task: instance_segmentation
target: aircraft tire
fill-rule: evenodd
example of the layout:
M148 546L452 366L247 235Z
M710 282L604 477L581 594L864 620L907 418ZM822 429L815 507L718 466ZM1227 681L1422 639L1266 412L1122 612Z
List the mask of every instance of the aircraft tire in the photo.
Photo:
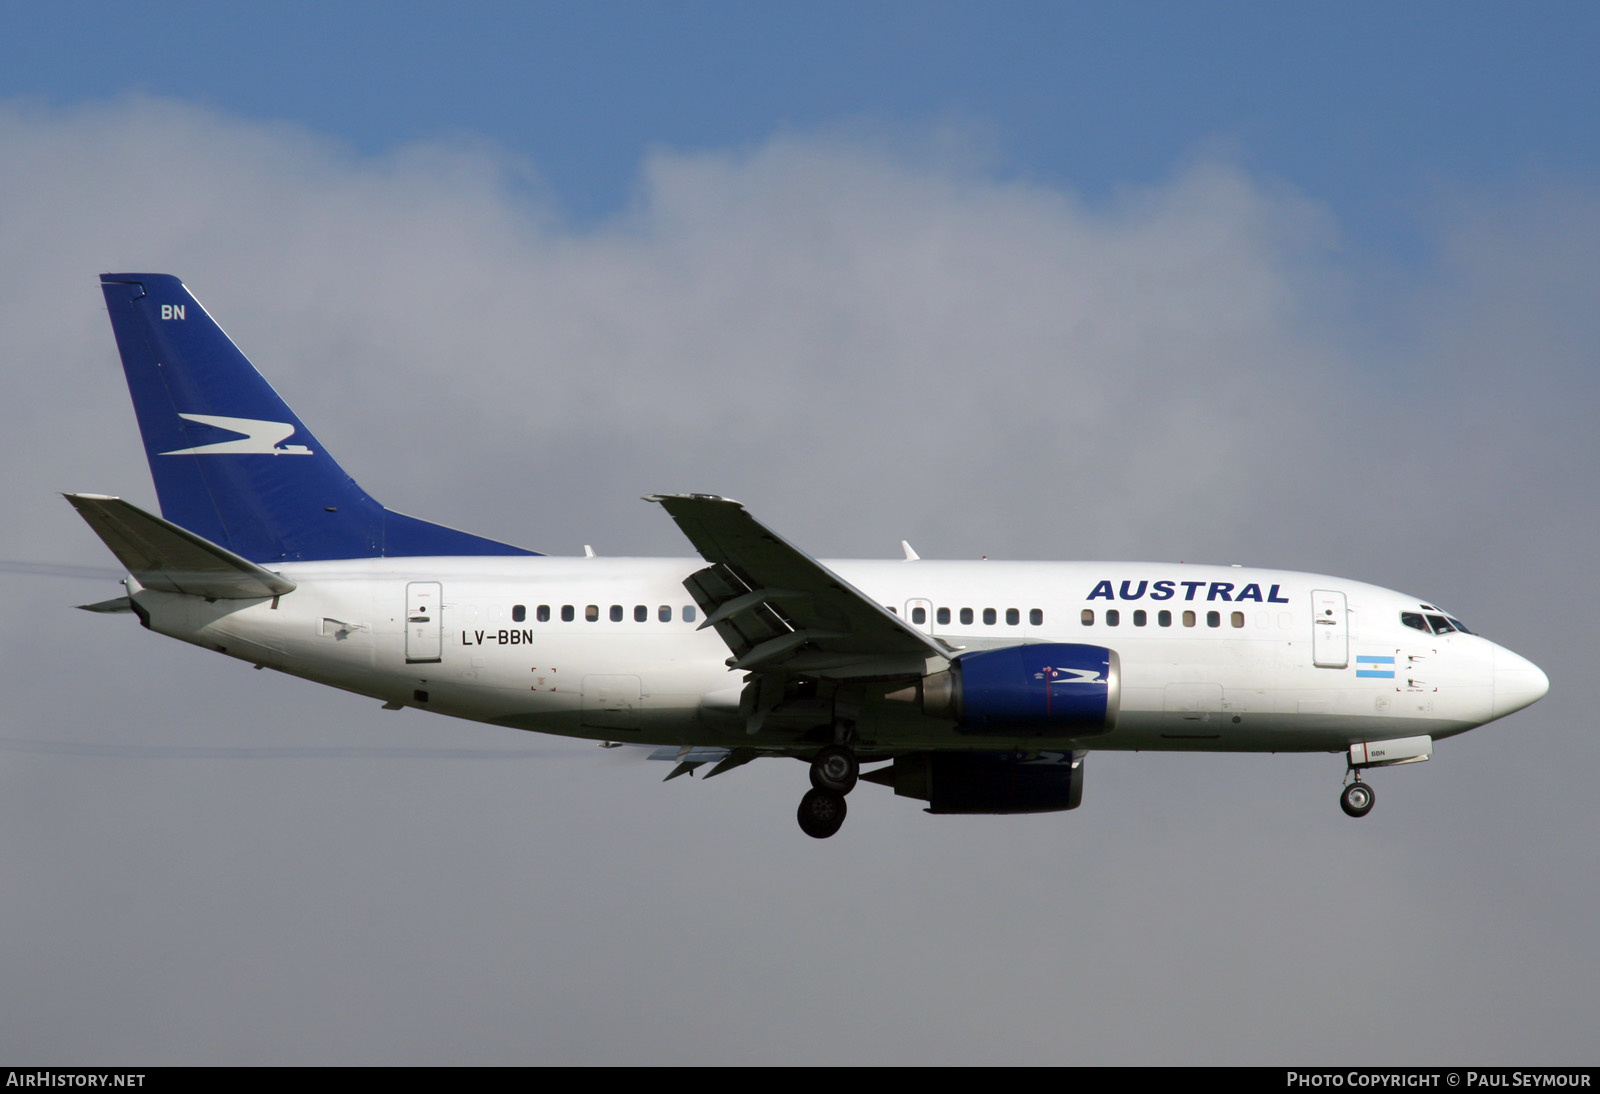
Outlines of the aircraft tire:
M859 763L852 750L840 745L829 745L818 752L811 763L810 776L813 787L819 791L844 796L854 789L859 777Z
M813 838L820 839L829 838L839 831L847 815L847 805L843 796L829 791L812 789L803 796L797 814L797 818L802 831Z
M1348 816L1356 818L1364 817L1371 811L1375 802L1375 794L1369 785L1359 782L1353 782L1345 787L1340 798L1341 807Z

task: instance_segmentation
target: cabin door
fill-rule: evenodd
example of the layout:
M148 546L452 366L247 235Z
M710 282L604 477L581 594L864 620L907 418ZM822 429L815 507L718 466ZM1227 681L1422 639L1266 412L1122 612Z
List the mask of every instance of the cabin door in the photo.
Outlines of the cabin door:
M1342 592L1316 589L1312 594L1313 620L1313 664L1318 667L1343 668L1348 665L1348 628L1346 598Z

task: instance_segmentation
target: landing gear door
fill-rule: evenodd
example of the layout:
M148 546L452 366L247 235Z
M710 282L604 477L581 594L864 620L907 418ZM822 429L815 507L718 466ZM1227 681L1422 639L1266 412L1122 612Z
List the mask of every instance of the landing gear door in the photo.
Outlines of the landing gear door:
M1345 668L1348 664L1348 628L1346 598L1342 592L1326 590L1314 590L1312 594L1313 608L1313 662L1316 667Z
M441 584L437 582L410 582L406 588L406 663L437 662L442 661L442 595Z

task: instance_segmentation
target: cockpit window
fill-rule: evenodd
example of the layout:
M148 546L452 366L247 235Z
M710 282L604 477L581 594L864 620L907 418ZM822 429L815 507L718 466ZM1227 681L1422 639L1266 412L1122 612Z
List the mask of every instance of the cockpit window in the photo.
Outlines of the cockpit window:
M1429 614L1413 612L1401 612L1400 617L1403 626L1427 633L1442 634L1458 631L1465 634L1474 633L1457 619L1440 614L1430 614L1441 610L1428 605L1421 605Z

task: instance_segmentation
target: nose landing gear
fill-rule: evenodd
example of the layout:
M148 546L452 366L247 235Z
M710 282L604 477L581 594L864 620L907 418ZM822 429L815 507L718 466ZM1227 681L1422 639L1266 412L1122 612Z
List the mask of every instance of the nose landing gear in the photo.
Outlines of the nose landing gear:
M1348 816L1356 818L1363 817L1369 813L1375 804L1375 794L1371 787L1361 781L1357 772L1356 780L1346 785L1340 797L1341 808Z
M1413 737L1360 742L1349 745L1347 757L1347 778L1351 779L1344 788L1340 799L1341 807L1347 815L1356 818L1363 817L1371 811L1375 802L1375 791L1360 780L1363 769L1375 767L1385 767L1426 761L1432 756L1432 738L1424 735Z

